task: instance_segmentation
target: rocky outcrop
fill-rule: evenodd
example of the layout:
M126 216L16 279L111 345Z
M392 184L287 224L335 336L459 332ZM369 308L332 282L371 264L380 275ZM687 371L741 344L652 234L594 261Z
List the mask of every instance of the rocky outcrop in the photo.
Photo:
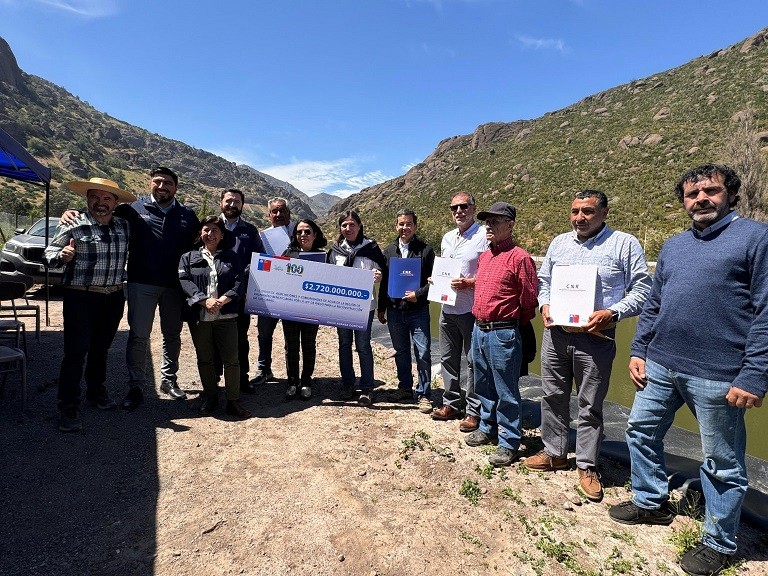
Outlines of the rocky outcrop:
M4 39L0 38L0 82L10 85L19 90L24 87L24 81L22 72L18 65L15 57L9 45Z

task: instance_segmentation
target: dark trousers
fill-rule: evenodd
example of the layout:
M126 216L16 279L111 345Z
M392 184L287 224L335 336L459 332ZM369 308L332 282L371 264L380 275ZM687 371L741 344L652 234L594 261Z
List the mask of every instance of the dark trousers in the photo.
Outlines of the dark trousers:
M315 324L283 320L283 330L285 342L285 352L287 376L289 383L299 383L299 371L300 347L303 360L300 380L302 385L310 385L316 362L316 342L319 326Z
M222 319L188 324L196 352L198 369L204 391L207 397L214 400L218 398L218 387L213 363L214 349L214 342L221 354L224 367L224 379L226 396L227 400L238 400L240 396L240 374L237 350L237 332L236 319Z
M249 359L250 347L248 339L248 333L251 321L251 315L243 312L240 312L237 318L238 348L238 353L240 368L240 379L241 385L249 382ZM218 346L214 345L214 366L216 375L220 377L223 373L223 364Z
M80 381L83 376L83 367L85 363L85 380L88 391L95 392L106 382L107 356L124 312L125 297L122 289L110 294L102 294L65 288L63 299L64 355L59 372L58 407L63 410L79 407L80 400Z
M272 346L274 334L279 319L266 316L258 316L257 331L257 340L259 345L258 362L258 370L261 371L271 370L272 356Z

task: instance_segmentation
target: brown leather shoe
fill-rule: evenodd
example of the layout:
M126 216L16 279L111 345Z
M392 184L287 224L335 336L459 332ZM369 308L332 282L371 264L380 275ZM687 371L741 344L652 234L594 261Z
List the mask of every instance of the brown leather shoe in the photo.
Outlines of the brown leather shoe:
M601 483L599 474L593 469L584 469L578 468L579 482L579 488L581 493L587 498L592 501L597 502L601 501L603 497L603 488Z
M240 404L239 400L228 400L226 406L226 414L234 416L241 419L246 419L251 417L251 413L247 410Z
M526 458L523 463L526 467L532 470L548 471L563 470L569 468L567 458L552 457L543 450L536 454Z
M438 421L446 421L454 419L457 419L461 417L461 412L455 409L448 405L444 405L439 408L434 410L431 415L431 419Z
M467 415L460 423L459 430L464 433L473 432L479 428L480 419L478 417Z

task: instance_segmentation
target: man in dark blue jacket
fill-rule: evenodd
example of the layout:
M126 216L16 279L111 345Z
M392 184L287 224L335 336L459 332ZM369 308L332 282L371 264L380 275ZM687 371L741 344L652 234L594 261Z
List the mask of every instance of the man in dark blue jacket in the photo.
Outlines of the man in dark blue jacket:
M131 411L138 407L143 399L149 338L154 320L155 310L159 307L163 340L160 390L177 399L183 399L187 396L177 385L178 360L181 346L182 312L184 305L184 296L179 284L178 265L181 255L190 250L199 230L199 221L195 213L175 199L178 186L178 176L167 167L157 167L150 171L150 196L139 197L134 203L119 206L114 213L129 222L131 232L127 270L127 291L129 334L126 352L126 359L129 375L129 390L121 408Z
M221 216L227 230L230 234L231 248L236 252L244 266L249 266L252 253L264 253L264 246L256 226L247 222L241 218L242 210L245 201L243 192L234 188L230 188L221 192L220 200ZM237 321L238 335L238 351L240 367L240 390L247 393L255 393L255 388L254 382L249 381L249 360L250 346L248 338L248 333L252 316L244 311L246 297L239 299L239 309ZM221 374L223 369L219 355L215 354L214 361L217 374Z
M395 352L395 361L398 378L398 389L390 395L394 401L413 401L413 382L411 344L416 358L417 373L418 377L416 391L419 410L427 414L432 412L431 395L431 337L429 307L427 296L429 286L428 279L431 275L435 257L433 248L416 237L417 217L413 210L403 209L396 214L396 230L399 237L382 251L387 261L385 275L380 289L378 305L378 318L381 323L388 323L390 336ZM421 260L419 286L416 290L406 291L402 297L394 297L388 294L389 275L393 273L389 261L398 258L417 258Z

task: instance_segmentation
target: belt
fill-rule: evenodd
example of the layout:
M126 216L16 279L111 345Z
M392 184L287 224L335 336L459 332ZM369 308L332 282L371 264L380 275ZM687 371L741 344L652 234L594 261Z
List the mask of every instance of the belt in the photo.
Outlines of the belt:
M480 330L485 332L494 330L514 328L518 326L518 319L513 319L511 320L500 321L486 322L476 321L476 325Z
M65 286L68 288L81 291L92 292L102 294L110 294L118 291L123 289L123 284L118 285L104 286L99 286L93 285L89 286L71 285Z

